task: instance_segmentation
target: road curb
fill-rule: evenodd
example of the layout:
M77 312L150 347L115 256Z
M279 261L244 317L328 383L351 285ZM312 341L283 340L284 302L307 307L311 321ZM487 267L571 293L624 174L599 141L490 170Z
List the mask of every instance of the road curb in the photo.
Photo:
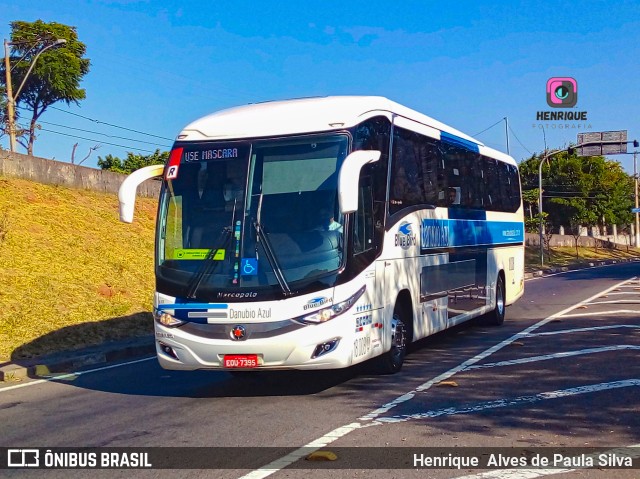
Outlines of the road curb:
M0 381L21 380L27 378L37 378L56 373L72 372L88 366L98 366L123 360L147 356L155 353L155 344L153 335L148 335L115 342L110 342L76 351L70 352L62 352L22 361L14 361L6 363L0 368Z

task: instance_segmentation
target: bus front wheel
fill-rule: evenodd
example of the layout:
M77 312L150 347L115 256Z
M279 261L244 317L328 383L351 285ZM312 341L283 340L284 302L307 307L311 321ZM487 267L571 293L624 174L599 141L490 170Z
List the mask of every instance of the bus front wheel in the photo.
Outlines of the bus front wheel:
M408 342L408 332L407 327L399 310L399 306L395 307L391 323L392 333L391 343L392 342L390 350L376 358L376 371L382 374L393 374L401 370L407 352Z

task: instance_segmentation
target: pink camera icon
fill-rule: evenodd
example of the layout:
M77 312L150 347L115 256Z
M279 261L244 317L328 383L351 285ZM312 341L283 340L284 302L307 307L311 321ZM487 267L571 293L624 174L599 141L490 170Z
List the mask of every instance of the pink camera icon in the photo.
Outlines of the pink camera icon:
M577 103L578 92L577 81L570 77L552 77L547 81L546 90L546 96L548 105L554 108L569 108L574 107Z

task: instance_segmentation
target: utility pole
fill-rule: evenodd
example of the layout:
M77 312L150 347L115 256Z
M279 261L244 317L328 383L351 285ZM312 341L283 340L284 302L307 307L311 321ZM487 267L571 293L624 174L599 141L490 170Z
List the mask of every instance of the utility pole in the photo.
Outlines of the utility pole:
M7 126L10 142L10 152L16 152L15 119L14 100L12 89L9 49L9 41L5 39L4 42L5 62L6 82L7 112Z
M505 124L506 142L506 146L507 154L510 155L509 139L508 124L508 118L504 116Z
M640 237L639 233L640 221L639 214L637 210L639 206L638 189L637 159L637 149L634 153L634 171L635 201L635 206L636 210L635 217L635 246L636 248L640 247Z
M544 266L544 255L543 232L543 210L542 201L543 197L542 178L542 168L544 164L551 156L555 154L566 150L555 150L545 154L542 158L539 167L538 185L539 189L539 201L538 205L539 221L539 232L540 262L541 266Z

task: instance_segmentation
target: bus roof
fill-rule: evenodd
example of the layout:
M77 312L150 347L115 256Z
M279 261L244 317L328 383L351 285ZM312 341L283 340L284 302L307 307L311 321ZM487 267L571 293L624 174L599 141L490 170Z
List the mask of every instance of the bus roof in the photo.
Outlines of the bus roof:
M328 96L265 102L236 107L219 111L196 120L185 127L177 138L184 141L223 140L280 136L337 130L352 127L373 116L384 115L389 118L393 115L404 117L427 126L474 143L487 155L512 163L516 162L506 155L487 147L481 142L453 128L430 117L381 96Z

